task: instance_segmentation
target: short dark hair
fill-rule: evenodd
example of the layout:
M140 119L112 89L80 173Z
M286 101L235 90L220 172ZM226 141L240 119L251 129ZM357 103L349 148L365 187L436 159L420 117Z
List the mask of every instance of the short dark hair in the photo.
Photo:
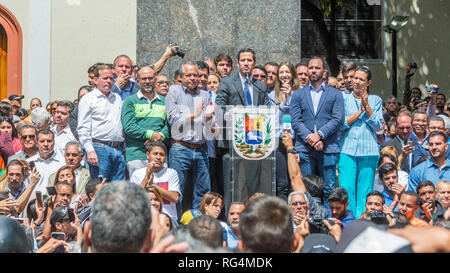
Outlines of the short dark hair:
M60 185L67 185L71 187L72 190L74 187L75 186L65 181L60 181L55 184L55 188L56 188Z
M61 106L64 107L69 107L69 111L71 112L74 108L74 104L71 101L67 100L59 100L57 104L57 107Z
M152 152L150 151L154 148L152 147L159 147L163 149L167 157L167 148L165 144L163 142L159 141L153 141L155 142L151 142L147 145L146 149L147 147L147 152Z
M325 59L319 56L314 56L310 58L308 62L308 66L309 66L309 62L314 59L318 59L322 61L322 67L323 69L327 69L327 63ZM327 73L327 75L329 74L331 73Z
M428 122L427 126L428 125L429 126L432 120L433 121L438 121L443 123L445 129L445 122L443 118L437 115L429 117Z
M207 245L213 248L218 248L222 247L223 241L223 230L218 220L210 216L206 215L203 215L193 218L186 227L192 237L196 239L201 241Z
M12 106L8 103L4 102L0 102L0 115L3 116L9 116L12 111Z
M13 165L18 166L22 167L21 168L22 175L26 174L25 173L25 169L23 165L19 160L15 159L13 160L11 160L7 165L6 169L7 173L9 171L9 167Z
M49 129L41 129L43 130L39 130L37 136L36 135L36 140L39 140L39 135L50 135L51 133L53 141L54 139L54 132Z
M383 195L383 194L378 191L375 190L371 192L367 195L366 200L367 203L367 199L372 196L377 196L381 198L382 200L383 205L385 203L385 199Z
M300 62L295 65L295 69L296 69L301 66L309 67L308 66L307 64L303 62Z
M277 197L271 196L264 196L255 199L249 203L245 210L241 213L240 218L239 228L241 235L241 239L247 249L253 252L274 253L287 252L291 252L294 239L294 232L292 223L293 217L288 204L283 200Z
M256 56L254 50L250 48L243 48L245 49L241 49L238 53L237 58L239 62L240 58L240 55L243 53L252 53L254 63L255 61L256 63Z
M448 140L448 138L443 132L439 131L435 131L431 132L428 139L431 139L431 137L439 136L443 137L445 144Z
M198 70L203 69L207 69L207 73L209 76L209 67L207 63L203 61L197 61L196 64L197 64L197 68Z
M86 185L85 186L85 191L87 196L89 197L90 193L95 194L96 188L97 185L102 183L102 181L98 178L90 178Z
M435 186L431 181L425 180L423 181L421 181L418 185L416 189L416 191L419 195L419 190L424 187L431 186L433 187L433 190L435 190Z
M444 97L444 101L446 101L446 95L443 93L439 93L435 96L443 96Z
M94 73L95 69L100 65L101 65L105 64L101 62L98 62L94 64L88 68L88 73Z
M341 70L341 73L344 74L344 73L352 70L356 70L357 69L357 65L353 62L348 62L344 64Z
M266 66L268 65L273 66L277 66L278 68L279 64L278 63L271 61L269 62L267 62L263 65Z
M380 181L384 181L383 180L384 175L388 173L388 172L395 171L398 175L398 170L396 166L392 163L384 163L379 166L379 175Z
M348 194L346 190L344 188L340 187L335 187L337 188L332 189L328 197L328 201L331 202L339 202L344 204L348 202Z
M233 64L232 57L225 53L220 53L220 54L216 56L214 60L214 63L217 67L218 62L225 60L226 61L232 66Z
M266 76L267 78L267 71L263 65L261 64L259 64L255 66L254 65L253 70L256 69L262 70Z

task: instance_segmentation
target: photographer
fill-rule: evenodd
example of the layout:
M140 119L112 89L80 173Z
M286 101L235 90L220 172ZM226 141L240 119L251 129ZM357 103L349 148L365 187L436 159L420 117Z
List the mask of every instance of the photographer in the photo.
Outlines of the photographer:
M414 62L410 62L412 63L407 64L406 69L405 83L405 87L403 95L403 103L404 105L408 105L411 99L411 97L416 97L421 98L421 93L420 89L416 87L412 89L410 88L410 84L411 78L415 73L417 68L417 64Z
M355 220L352 211L347 209L349 203L348 200L348 193L344 188L340 187L336 187L331 191L329 196L328 201L330 205L330 212L328 218L338 223L342 223L343 227L347 226L351 222Z

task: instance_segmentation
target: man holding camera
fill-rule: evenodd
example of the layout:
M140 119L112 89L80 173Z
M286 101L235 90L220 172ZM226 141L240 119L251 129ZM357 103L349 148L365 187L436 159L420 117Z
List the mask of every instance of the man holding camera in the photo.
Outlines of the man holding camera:
M336 222L340 222L345 227L351 222L355 220L352 211L347 209L349 203L348 200L348 193L344 188L340 187L335 187L330 193L328 200L330 207L330 212L328 217Z

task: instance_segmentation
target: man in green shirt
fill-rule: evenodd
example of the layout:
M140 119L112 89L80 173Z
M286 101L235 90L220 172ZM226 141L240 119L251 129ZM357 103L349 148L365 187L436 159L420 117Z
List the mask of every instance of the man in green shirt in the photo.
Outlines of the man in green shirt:
M141 87L137 93L126 98L123 104L122 111L122 122L125 134L127 168L130 178L134 171L147 166L147 161L145 143L148 141L164 141L169 135L169 130L166 116L165 101L165 97L158 95L155 91L155 72L153 68L149 66L144 66L138 71L136 80Z

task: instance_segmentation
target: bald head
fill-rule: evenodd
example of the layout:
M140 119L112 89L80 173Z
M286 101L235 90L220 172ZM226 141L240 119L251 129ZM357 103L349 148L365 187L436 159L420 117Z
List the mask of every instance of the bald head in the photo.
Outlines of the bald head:
M149 66L145 66L138 70L136 81L141 87L141 91L144 92L153 92L154 87L155 83L155 73L153 68Z

